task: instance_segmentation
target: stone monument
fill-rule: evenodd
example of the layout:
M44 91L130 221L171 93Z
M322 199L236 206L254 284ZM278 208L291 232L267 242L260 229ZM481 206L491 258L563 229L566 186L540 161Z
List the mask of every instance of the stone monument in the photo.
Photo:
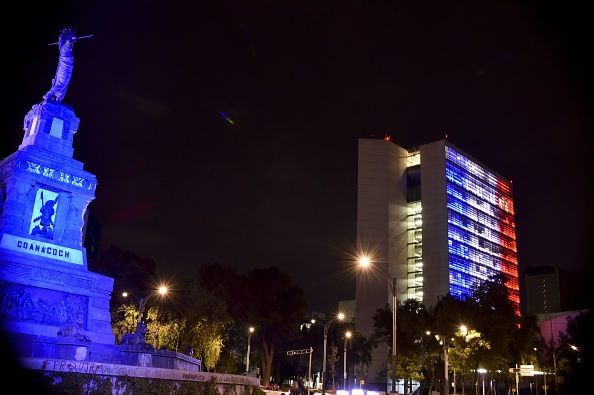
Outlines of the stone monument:
M18 150L0 162L0 317L3 328L20 354L30 354L35 347L31 340L41 336L55 339L60 331L61 337L106 344L114 344L110 321L109 302L113 286L113 279L88 270L83 239L85 213L90 202L95 198L96 177L83 169L83 163L73 159L73 139L80 123L72 107L62 103L73 71L73 46L77 39L70 28L60 31L58 67L50 89L39 104L35 104L24 118L24 136Z
M58 67L50 89L43 97L43 101L33 106L24 119L24 136L18 150L0 162L0 325L21 365L26 369L57 373L80 373L105 377L130 377L202 382L216 381L222 394L230 384L236 386L240 395L247 386L258 386L258 379L250 377L201 372L201 360L173 351L156 349L146 342L146 323L140 322L135 333L126 335L122 344L116 345L110 322L109 302L113 288L113 279L87 270L86 249L83 245L86 210L95 197L96 180L94 175L84 170L83 163L73 159L73 139L80 123L72 107L62 103L70 81L74 65L73 46L76 41L90 36L76 37L70 28L60 31Z

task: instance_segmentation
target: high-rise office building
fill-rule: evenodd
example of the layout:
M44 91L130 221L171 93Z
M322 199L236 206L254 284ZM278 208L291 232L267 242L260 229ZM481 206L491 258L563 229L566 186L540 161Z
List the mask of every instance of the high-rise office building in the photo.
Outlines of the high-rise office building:
M372 317L376 310L391 302L391 281L396 278L397 298L401 301L411 298L421 301L428 306L435 304L441 296L448 294L463 300L471 296L472 289L490 276L503 273L509 297L519 314L520 305L516 235L511 181L504 178L445 140L441 140L409 149L401 147L386 139L359 139L358 151L357 233L362 252L371 253L374 264L385 276L375 272L376 276L358 275L356 286L356 327L358 332L369 336L373 331ZM374 355L374 362L369 371L385 368L385 356Z

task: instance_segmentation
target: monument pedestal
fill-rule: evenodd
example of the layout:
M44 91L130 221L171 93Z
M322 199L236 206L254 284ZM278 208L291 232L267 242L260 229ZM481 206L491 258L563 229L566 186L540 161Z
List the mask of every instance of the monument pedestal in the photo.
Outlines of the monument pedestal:
M18 150L0 162L0 320L9 340L16 334L29 336L32 341L37 337L57 337L60 330L66 328L98 344L114 344L114 336L111 329L109 303L113 286L113 278L87 271L86 250L82 244L84 237L85 213L89 204L95 197L96 180L94 175L84 170L83 163L73 159L73 141L79 122L72 108L59 102L47 100L34 105L25 117L23 141ZM30 355L32 345L22 340L15 351L18 356Z
M99 274L77 268L68 263L63 263L41 258L3 251L1 259L0 280L1 284L1 309L4 322L4 330L9 333L18 333L31 335L56 337L59 329L65 325L74 321L77 313L82 313L84 333L91 341L97 343L114 344L114 336L111 329L109 305L110 296L113 286L113 279Z

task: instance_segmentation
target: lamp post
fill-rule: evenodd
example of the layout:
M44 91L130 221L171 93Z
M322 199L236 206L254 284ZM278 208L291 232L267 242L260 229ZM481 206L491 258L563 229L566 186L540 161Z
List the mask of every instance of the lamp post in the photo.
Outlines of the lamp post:
M555 386L556 394L560 393L559 392L559 384L557 374L557 360L560 355L565 351L569 350L570 349L574 351L578 351L578 347L574 345L567 345L569 346L562 347L557 354L557 349L553 346L552 350L553 354L553 362L555 381Z
M344 349L343 364L344 362L343 371L343 379L344 377L343 384L343 390L346 390L347 374L347 341L352 335L351 331L347 331L346 333L345 331L344 344Z
M485 385L484 376L486 372L487 374L487 370L483 368L479 368L478 370L477 368L477 372L481 374L482 380L482 395L485 395Z
M395 275L391 277L383 268L377 268L384 274L389 284L392 296L392 342L391 353L392 375L392 382L391 393L398 393L396 389L396 347L397 325L397 284ZM366 256L359 257L358 265L365 270L371 267L372 263L370 258Z
M453 335L442 335L435 332L435 339L442 345L443 349L444 371L444 395L449 395L449 380L448 373L449 359L449 355L448 350L449 346L448 341L450 337L453 341ZM459 334L465 337L469 334L468 327L463 324L458 327ZM426 333L427 335L431 335L431 331L427 330ZM455 375L454 377L454 394L455 392Z
M250 350L251 340L251 336L255 329L254 327L249 327L248 332L247 350L246 361L246 375L248 374L249 370Z
M323 358L322 381L322 393L325 394L325 389L326 379L325 375L326 371L327 347L327 337L329 328L331 324L335 319L334 318L325 322L323 330L324 337L323 350ZM343 313L339 313L335 318L341 321L344 320L345 316Z
M446 336L441 336L437 334L436 333L435 338L442 344L443 348L444 371L444 395L448 395L449 393L449 389L448 366L448 340Z

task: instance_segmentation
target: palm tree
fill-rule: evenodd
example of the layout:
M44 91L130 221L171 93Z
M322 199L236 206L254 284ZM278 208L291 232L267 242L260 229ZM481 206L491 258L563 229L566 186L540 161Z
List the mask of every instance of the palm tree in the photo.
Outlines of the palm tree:
M352 352L352 359L354 367L355 375L359 381L362 379L366 379L367 373L367 369L371 363L372 359L372 350L374 346L374 341L372 337L368 338L358 333L355 333L352 338L351 346Z

